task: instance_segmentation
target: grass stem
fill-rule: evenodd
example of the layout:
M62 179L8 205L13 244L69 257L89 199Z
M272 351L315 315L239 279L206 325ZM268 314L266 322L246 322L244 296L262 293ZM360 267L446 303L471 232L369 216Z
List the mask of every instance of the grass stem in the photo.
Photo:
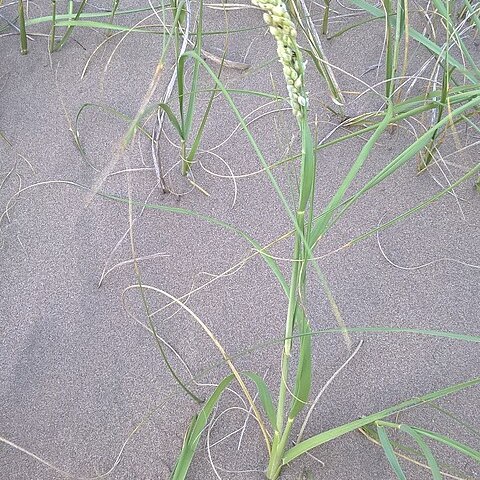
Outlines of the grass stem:
M18 0L18 14L19 18L20 38L21 54L24 55L28 54L27 38L25 18L25 13L23 0Z

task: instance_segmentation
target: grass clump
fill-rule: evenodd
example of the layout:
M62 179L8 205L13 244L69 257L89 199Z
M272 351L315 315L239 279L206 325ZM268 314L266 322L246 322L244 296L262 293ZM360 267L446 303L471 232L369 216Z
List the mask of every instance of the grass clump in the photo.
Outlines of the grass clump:
M296 441L292 443L292 435L305 408L311 401L312 379L312 337L326 332L313 332L307 309L307 273L313 272L321 281L333 309L335 305L315 256L315 248L338 221L361 197L388 179L410 160L423 153L422 171L434 163L433 151L444 129L478 113L480 90L475 67L465 68L449 53L451 41L463 46L461 37L455 37L450 3L433 2L446 24L446 50L408 26L408 5L403 0L383 2L383 10L361 0L353 0L356 5L385 23L385 75L381 109L349 120L350 132L328 142L316 145L310 128L308 95L305 86L306 65L303 59L307 50L300 46L296 36L303 33L311 48L307 53L314 59L314 65L324 78L337 105L343 103L343 96L324 61L317 31L303 1L285 3L280 0L251 0L263 13L263 19L275 41L278 60L281 64L290 106L301 143L301 152L290 160L299 160L300 167L295 209L289 205L246 122L232 98L232 93L220 79L221 69L216 74L203 58L203 2L199 4L193 49L186 50L192 12L188 1L182 0L169 5L170 25L165 26L163 51L150 89L133 121L126 117L131 125L121 145L124 153L137 132L145 134L145 120L154 112L168 119L179 138L181 174L190 178L214 99L221 94L235 115L291 221L291 231L285 237L293 237L290 280L286 280L274 257L254 239L224 222L190 210L162 205L138 204L131 200L94 191L107 199L134 206L195 217L226 228L243 237L264 260L286 294L286 313L280 361L278 395L272 395L265 381L257 373L241 371L210 329L183 301L162 290L158 291L195 320L215 345L231 373L219 382L204 403L179 377L170 365L154 327L145 297L145 304L150 330L174 379L201 406L192 420L171 476L172 480L186 479L202 435L222 395L234 381L238 383L264 437L268 458L265 474L269 480L277 480L288 464L317 447L360 428L381 446L397 478L406 479L399 457L399 450L388 434L393 430L411 438L435 480L441 478L441 468L426 441L439 442L479 462L480 453L467 445L430 430L385 420L392 415L415 406L431 402L480 384L480 377L459 383L403 402L304 439L303 431L317 400L312 403ZM443 67L442 83L426 93L401 99L400 69L402 41L406 47L410 38L427 47ZM350 195L348 190L360 180L359 173L384 134L403 120L413 119L425 113L432 114L433 122L411 144L390 161L386 160L377 173ZM318 211L314 201L317 175L317 157L328 147L352 138L364 138L365 142L326 205ZM49 46L52 53L65 46L75 27L101 27L109 38L115 30L129 30L113 23L119 14L119 0L113 0L111 11L93 16L84 10L88 2L82 1L76 12L70 11L68 15L58 15L53 0L51 17L39 20L52 22ZM479 172L479 163L460 178L420 204L396 218L349 241L346 248L396 223L436 201ZM167 50L175 50L175 69L172 77L177 87L176 106L166 94L162 102L151 102L160 76L166 71ZM200 74L202 70L214 84L208 91L209 101L195 131L194 118L200 92ZM394 333L413 333L474 342L480 341L478 337L404 328ZM331 4L326 0L321 30L327 32ZM262 406L257 408L246 379L255 385ZM370 329L356 329L367 333L394 332L386 328ZM467 2L466 9L474 21L478 21L475 8ZM455 82L454 70L461 73L470 83ZM64 35L56 41L57 26L67 27ZM144 289L137 269L138 288ZM334 333L348 333L347 328L339 328ZM104 22L92 21L102 16L108 19Z
M382 411L303 440L299 437L292 448L290 437L297 418L309 401L312 382L312 331L305 307L306 295L307 268L312 264L318 276L322 275L314 259L313 249L332 226L358 198L388 178L399 168L434 140L442 126L480 103L478 88L469 101L449 113L449 118L443 118L441 110L434 125L408 148L379 172L353 196L345 200L345 194L383 133L394 123L395 116L404 108L407 118L414 113L401 102L394 103L401 40L408 30L406 23L406 6L400 0L395 13L390 2L385 2L386 16L386 52L385 109L382 119L372 127L373 133L365 144L342 183L321 215L315 216L313 201L317 166L316 153L308 122L308 104L304 81L305 67L297 41L297 32L286 5L278 0L251 0L264 12L263 18L276 42L279 60L282 65L292 110L297 120L302 144L300 177L297 210L292 215L294 241L291 278L287 288L288 303L281 363L280 387L275 408L270 393L262 386L262 404L272 430L271 440L267 439L269 462L265 473L268 480L276 480L289 462L317 447L349 432L372 425L376 429L380 443L398 479L406 478L387 434L387 429L400 429L413 439L424 456L434 479L441 479L439 467L425 440L430 439L442 443L479 461L480 453L447 437L416 427L388 422L383 419L406 408L427 402L480 383L479 378L410 400ZM217 388L188 431L182 451L172 475L172 480L181 480L185 478L201 432L205 427L213 406L210 402L217 402L222 392L235 376L228 376ZM275 179L269 176L285 207L289 211ZM433 96L429 108L437 108L437 97ZM467 175L472 175L480 168L478 164ZM296 366L291 360L296 357Z

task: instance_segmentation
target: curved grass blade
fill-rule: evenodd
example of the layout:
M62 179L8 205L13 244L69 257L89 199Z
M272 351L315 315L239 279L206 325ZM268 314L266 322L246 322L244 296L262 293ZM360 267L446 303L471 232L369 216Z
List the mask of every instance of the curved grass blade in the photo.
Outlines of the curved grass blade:
M329 40L339 37L345 33L349 31L369 23L377 21L381 19L378 17L374 17L372 18L368 18L347 26L341 29L328 37L328 41Z
M130 27L116 24L112 24L108 22L102 22L90 20L77 20L72 19L68 20L56 20L56 26L63 26L71 28L77 27L94 28L99 29L103 29L107 30L107 33L113 31L118 31L136 33L140 33L157 34L164 35L165 33L164 29L153 30L148 27Z
M118 9L120 2L120 0L112 0L112 4L111 13L109 20L110 23L113 24L114 19ZM107 33L108 36L112 34L111 33L109 30Z
M147 209L151 209L191 216L208 222L208 223L222 227L232 231L244 239L254 247L265 261L272 271L278 280L284 291L288 296L289 287L277 263L271 256L266 254L264 248L252 237L242 230L214 217L191 210L185 209L178 207L170 207L165 205L145 203L144 202L132 201L133 205L141 206ZM128 204L128 199L123 197L98 192L97 195L104 198ZM86 186L85 188L90 191Z
M276 417L275 409L273 403L272 399L271 394L263 378L256 374L252 372L246 372L244 375L251 379L255 383L257 387L258 392L260 401L263 407L269 421L273 429L275 427Z
M439 442L444 444L454 449L480 463L480 452L460 442L453 440L448 437L431 431L416 427L412 427L417 433L423 436Z
M385 116L367 142L362 148L359 154L339 188L336 191L325 210L315 224L309 237L309 245L313 246L327 230L328 224L336 208L340 205L347 190L358 174L379 138L391 122L393 115L393 104L389 102Z
M430 465L418 461L418 458L422 457L422 451L406 446L398 442L390 441L398 458L401 458L413 464L425 469L432 470ZM465 480L466 477L459 472L451 465L444 463L439 466L443 469L440 472L441 475L440 480L444 478L451 478L454 480ZM380 445L377 433L374 427L365 426L359 429L359 432L363 434L365 437L376 445ZM435 476L433 480L436 480Z
M53 53L54 48L55 44L56 32L56 6L57 8L56 0L52 0L52 23L50 35L49 40L49 53Z
M173 472L171 476L171 480L181 480L185 479L200 439L202 433L215 406L218 402L222 394L234 379L234 375L230 374L220 382L199 413L195 415L185 437L181 453L177 461ZM270 420L275 421L275 414L269 391L263 379L256 374L249 372L244 372L243 375L251 379L256 385L258 389L260 398ZM270 415L274 415L271 420Z
M430 449L426 443L416 431L415 429L403 424L399 425L399 429L407 433L415 440L426 459L431 472L433 480L442 480L443 477L441 473L437 462Z
M353 203L365 193L377 185L391 175L402 166L428 144L433 133L442 127L453 118L461 114L467 110L476 107L480 102L480 95L454 110L446 117L445 117L433 126L422 135L413 143L379 172L369 181L354 195L348 200L342 210L338 215L334 221L338 220ZM310 240L315 241L315 236Z
M450 411L432 402L429 406L434 409L441 413L447 417L454 422L462 426L471 433L478 438L480 438L480 431L458 417Z
M377 425L377 431L379 440L387 458L387 459L396 475L399 480L407 480L405 475L400 465L397 457L394 451L387 434L385 427L381 425Z
M435 43L414 29L409 27L408 32L409 36L421 44L430 51L441 59L445 61L445 51ZM353 4L354 4L377 18L384 18L385 16L384 12L380 9L370 4L364 0L351 0ZM478 80L475 75L464 67L461 62L458 61L451 56L450 55L448 60L450 65L453 66L474 84L478 84ZM391 18L390 21L393 22L394 18Z
M309 9L304 0L298 0L298 6L292 1L292 12L305 35L310 45L311 50L308 50L319 72L326 81L332 101L341 107L345 102L343 95L332 69L326 58L321 41L318 34ZM305 26L302 20L299 9L305 21Z
M206 426L210 416L221 395L233 380L235 377L231 373L220 382L199 413L195 415L185 437L183 446L172 473L170 477L171 480L181 480L185 479L200 439L201 434Z
M345 245L351 246L369 237L374 234L387 228L397 223L403 219L425 208L447 194L461 184L475 175L480 171L480 163L479 163L458 180L436 194L428 198L428 199L403 213L397 216L393 219L353 239Z
M79 17L80 19L91 18L96 18L109 17L112 12L110 11L102 11L100 12L82 12ZM29 19L26 23L27 26L44 23L52 22L53 18L52 16L43 16ZM132 14L145 12L152 11L152 7L148 7L138 8L126 10L117 11L115 15L128 15ZM62 14L56 15L57 20L70 20L74 17L68 13L66 14ZM162 5L158 5L153 8L157 10L164 7Z
M415 406L435 400L452 394L473 386L480 384L480 376L471 380L429 393L420 397L413 398L386 409L321 433L299 443L287 451L283 459L283 464L286 464L303 454L320 445L351 432L364 426L382 419L390 415Z

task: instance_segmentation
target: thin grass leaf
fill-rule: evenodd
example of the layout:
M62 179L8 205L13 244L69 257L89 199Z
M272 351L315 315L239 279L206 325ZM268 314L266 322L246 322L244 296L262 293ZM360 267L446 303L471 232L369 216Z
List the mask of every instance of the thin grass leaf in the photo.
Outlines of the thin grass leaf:
M464 3L467 9L471 16L476 27L477 31L480 31L480 19L478 13L478 5L476 11L473 7L469 0L463 0Z
M185 480L202 433L206 426L209 418L215 406L219 400L222 394L234 379L234 375L230 374L220 382L199 413L195 415L187 432L181 452L178 458L173 471L170 477L171 480Z
M430 466L417 460L423 456L421 451L408 447L398 442L390 441L395 450L397 457L402 458L415 465L431 470ZM441 475L440 479L447 478L451 478L454 480L466 480L467 476L458 471L454 466L444 463L443 463L438 466L443 470L439 471ZM376 445L380 445L375 428L369 428L369 426L365 426L358 430Z
M301 127L302 137L302 156L300 180L300 188L299 211L306 211L308 203L312 196L315 177L315 153L313 149L313 141L311 132L306 118L303 118Z
M412 427L416 432L423 436L439 442L444 444L454 449L480 463L480 452L472 448L467 445L440 434L416 427Z
M299 443L286 452L283 461L284 465L290 462L299 456L322 444L344 435L364 426L382 419L390 415L412 407L438 399L452 394L473 386L480 384L480 377L426 394L420 397L414 398L388 408L384 410L345 424L312 437Z
M269 420L272 428L275 428L276 416L275 410L272 399L271 394L263 378L256 374L252 372L246 372L244 375L251 379L255 383L257 387L260 401Z
M383 6L385 10L386 17L385 28L386 55L385 64L385 76L386 80L385 85L385 97L390 100L393 90L394 92L394 81L396 65L394 63L394 48L392 40L393 34L392 35L393 17L394 15L392 9L391 0L383 0Z
M446 58L445 60L446 66L443 68L448 69L448 60L449 50L448 46L452 39L463 54L462 55L467 61L475 75L480 79L480 71L477 66L476 63L465 44L462 38L458 33L458 28L452 23L451 0L446 0L444 5L443 0L433 0L433 3L438 12L445 22L447 35L445 52Z
M186 434L182 450L175 465L174 470L170 478L172 480L181 480L185 479L189 469L199 442L201 435L207 424L210 416L221 396L226 389L235 378L234 374L230 374L220 382L199 413L194 416ZM260 398L269 418L269 420L272 415L273 425L275 421L275 414L273 405L269 391L263 379L256 374L251 372L244 372L243 375L251 379L256 385L258 389Z
M411 436L415 440L426 459L431 472L433 480L442 480L443 477L441 473L437 462L431 450L418 433L414 429L407 425L401 424L403 425L399 425L399 429L405 432Z
M72 25L68 26L66 31L62 38L53 46L53 51L57 51L61 49L63 46L68 40L74 29L75 25ZM78 20L87 2L87 0L82 0L82 1L79 6L78 10L73 20L74 22ZM73 2L70 4L73 5Z
M120 0L112 0L112 4L111 13L109 21L112 25L118 9L120 2ZM107 31L107 35L111 35L111 31Z
M186 175L191 167L200 144L204 129L206 125L209 114L213 105L213 102L218 91L216 84L215 84L212 90L209 100L198 129L187 158L182 159L182 174ZM201 31L197 39L197 46L196 51L199 56L202 50L202 42ZM222 69L226 51L224 53L220 67L219 74L216 76L220 77L220 73ZM196 89L197 85L192 83L192 89ZM202 11L200 13L201 16Z
M445 59L445 53L444 49L436 44L414 29L409 27L408 32L410 37L418 42L438 57L443 60ZM353 4L364 10L377 18L384 18L385 16L384 12L380 9L370 4L364 0L351 0ZM449 60L449 64L455 67L459 71L468 79L475 85L478 81L475 75L470 71L463 67L462 63L450 56ZM393 18L390 20L393 22Z
M56 26L56 0L52 0L52 23L49 42L49 49L50 53L52 53L54 49L55 44Z
M393 104L389 102L384 119L381 121L373 134L362 148L357 158L327 206L325 210L315 224L309 236L309 245L314 246L327 229L328 224L335 210L340 205L347 190L360 171L375 145L380 137L387 128L391 121L393 116Z
M108 17L111 16L112 11L102 11L100 12L82 12L79 17L79 19ZM43 16L29 19L26 23L27 26L39 24L44 23L52 23L53 17L51 16ZM116 15L129 15L137 13L148 12L153 10L149 5L148 7L138 8L119 11L116 12ZM72 20L75 16L67 12L67 14L62 14L56 15L57 20ZM162 5L158 5L153 8L157 10L164 7Z
M283 291L288 295L289 287L277 263L271 256L266 254L265 248L247 233L240 229L214 217L191 210L175 207L171 207L164 205L140 202L132 200L132 205L140 206L149 209L157 210L194 217L205 221L211 224L219 226L235 233L251 244L254 249L259 252L259 255L263 258L274 274L282 287ZM129 199L115 195L98 192L97 195L103 198L128 204ZM85 188L90 191L87 187L82 187Z
M325 80L333 102L341 106L345 103L344 97L331 67L330 66L323 49L322 44L317 32L316 27L313 21L308 8L304 0L291 0L289 4L293 5L291 9L293 14L305 35L311 47L309 51L319 72ZM302 15L305 21L305 26L302 20Z
M202 119L187 157L182 163L182 174L185 175L187 174L193 162L199 147L203 134L204 129L206 125L209 114L213 105L217 90L215 88L211 94L207 107L202 117Z
M349 31L369 23L377 21L381 19L379 17L376 17L372 18L368 18L347 26L341 29L328 37L328 41L329 40L339 37L345 33Z
M296 376L296 381L291 409L288 415L289 419L295 419L302 409L304 408L308 401L311 388L312 370L311 332L311 329L301 307L297 308L296 320L299 324L299 330L301 335L299 350L299 357Z
M164 35L165 33L164 29L159 29L153 30L148 27L131 27L113 24L111 24L108 22L103 22L87 20L56 20L56 27L82 27L100 29L104 29L108 31L117 31L133 33L138 33L157 34Z
M469 431L471 433L478 438L480 438L480 431L472 426L471 424L464 421L459 418L454 414L448 410L432 402L429 406L434 409L446 416Z
M322 23L322 33L323 35L327 35L328 31L328 25L330 6L330 0L324 0L324 5L325 5L323 18Z
M442 127L453 118L472 108L480 104L480 95L460 107L454 110L446 117L433 126L422 135L412 144L386 166L369 181L354 195L346 203L342 210L335 219L336 222L354 202L364 194L391 175L396 171L428 144L433 133ZM314 236L312 240L316 238Z
M345 245L351 246L371 236L376 233L396 224L407 217L424 209L444 196L475 175L480 171L480 163L479 163L463 176L436 194L430 197L423 202L410 209L391 220L356 237Z
M388 437L385 427L381 425L377 425L377 431L379 440L389 463L396 475L399 480L406 480L406 477L401 467Z
M195 47L195 54L197 55L192 56L194 64L192 77L191 90L189 95L187 111L185 113L185 108L184 104L186 95L185 90L185 61L181 61L185 54L182 55L178 60L177 78L179 103L180 116L184 142L188 139L192 125L196 101L196 90L199 80L200 63L201 57L202 40L203 0L200 0L199 13L197 28L197 39ZM180 19L180 9L177 14Z

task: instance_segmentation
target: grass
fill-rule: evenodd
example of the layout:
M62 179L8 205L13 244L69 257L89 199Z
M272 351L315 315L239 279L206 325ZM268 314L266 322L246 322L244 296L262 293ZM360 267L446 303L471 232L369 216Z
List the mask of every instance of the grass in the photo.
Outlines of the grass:
M273 37L264 37L283 70L282 85L277 84L274 93L230 88L223 77L227 54L226 48L217 71L204 60L204 38L211 34L226 35L231 32L209 31L205 28L206 6L202 1L194 7L186 0L157 7L161 26L123 26L114 22L149 9L122 10L121 2L114 0L110 12L86 12L87 0L82 1L74 12L72 3L67 14L59 13L53 0L51 16L26 19L22 0L17 1L22 54L27 52L26 28L50 22L49 51L54 54L66 47L77 28L94 28L102 30L108 43L118 35L142 33L163 36L162 50L150 86L133 118L110 107L83 104L77 115L74 137L81 154L85 156L80 133L81 118L90 108L102 108L128 124L118 152L93 189L69 181L64 183L127 206L132 262L136 280L135 288L140 292L148 329L172 378L199 406L184 437L183 444L170 475L172 480L186 479L203 434L209 427L223 394L236 383L262 435L268 457L265 474L269 480L277 480L292 461L331 441L359 430L381 447L396 479L407 479L403 462L419 463L437 480L448 474L431 444L443 445L479 463L480 452L452 436L415 425L400 423L391 417L407 409L434 402L480 384L478 377L426 393L303 439L303 433L322 390L312 403L312 387L319 368L313 362L313 338L327 332L312 329L310 278L318 281L340 327L329 331L347 337L354 333L417 334L478 344L479 338L473 335L408 328L367 327L349 328L345 325L316 251L344 217L408 164L418 161L418 170L429 174L433 167L449 171L439 151L450 135L458 139L462 125L479 130L475 123L480 103L480 73L464 37L472 30L479 32L478 7L465 0L461 20L456 19L454 2L435 0L424 14L436 29L434 39L410 26L411 7L403 0L382 2L382 9L361 0L351 0L364 14L361 21L333 33L334 4L326 0L320 23L302 0L288 2L255 0ZM247 260L259 255L284 293L286 318L281 338L272 342L282 344L278 370L278 392L275 396L259 373L243 371L206 322L186 303L190 296L177 297L162 288L151 287L144 283L139 261L148 257L137 256L133 211L139 206L144 210L169 213L199 219L225 229L244 239L252 249ZM146 137L154 149L154 168L163 193L168 193L166 168L161 163L160 137L169 128L177 137L179 172L190 184L201 190L194 177L213 109L219 100L232 112L292 226L279 240L292 239L292 251L288 281L278 259L270 252L277 239L265 246L246 232L218 218L194 210L133 200L130 185L128 198L103 192L105 181L139 135ZM165 341L157 330L147 293L152 290L188 316L210 339L230 373L220 380L204 402L188 380L184 380L170 362ZM340 89L344 72L328 62L319 32L340 37L371 21L384 23L383 80L356 96L371 92L381 107L345 120L346 92ZM250 98L276 100L284 96L300 151L271 165L235 99L242 95ZM439 191L385 223L366 229L335 250L347 249L437 202L469 181L472 185L480 170L478 161L461 175L443 183ZM318 142L309 102L308 85L321 79L333 103L329 109L344 120L336 127L343 132ZM354 139L364 142L327 200L319 201L319 191L323 196L322 165L331 148ZM396 129L430 117L408 146L387 159L365 180L365 168L383 141ZM407 75L409 56L415 47L425 50L433 59L432 72ZM274 171L288 162L296 168L296 191L286 192ZM160 102L154 98L172 55L176 66ZM404 450L391 436L395 430L413 441L415 449ZM1 436L0 440L51 467L50 463ZM1 218L8 217L11 203L34 186L19 189L9 201ZM153 116L155 125L152 134L147 128ZM291 439L302 424L296 443ZM190 37L195 40L192 49L187 48ZM352 75L357 82L365 84L359 75ZM266 352L272 343L258 347ZM58 28L65 28L58 41Z
M27 38L25 18L25 11L24 4L23 0L18 0L18 16L20 28L20 38L21 54L25 56L28 52Z

